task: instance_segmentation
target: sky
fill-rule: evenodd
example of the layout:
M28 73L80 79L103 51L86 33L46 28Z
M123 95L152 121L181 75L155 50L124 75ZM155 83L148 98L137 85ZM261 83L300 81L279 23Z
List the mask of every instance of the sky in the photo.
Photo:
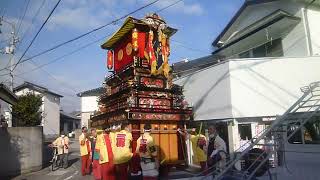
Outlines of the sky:
M102 85L105 76L109 74L106 65L106 51L100 48L101 44L122 25L123 21L119 21L80 39L17 66L14 72L14 86L22 84L25 80L45 87L52 91L64 96L61 100L61 109L67 112L80 110L80 98L75 95L83 91L99 87ZM245 0L184 0L160 12L159 15L172 27L179 30L171 39L171 54L169 58L170 64L186 59L191 60L208 55L213 51L211 43L223 29L243 3ZM100 26L108 23L152 1L151 0L62 0L24 57L27 58L54 46L78 36ZM19 39L13 60L17 62L55 5L58 0L0 0L0 17L14 25ZM152 13L177 1L178 0L160 0L160 1L132 15L136 18L142 18L148 13ZM3 22L0 26L0 50L8 45L8 40L11 36L12 27L8 24ZM12 55L0 53L0 69L7 66ZM0 82L9 83L10 77L6 74L10 71L0 70Z

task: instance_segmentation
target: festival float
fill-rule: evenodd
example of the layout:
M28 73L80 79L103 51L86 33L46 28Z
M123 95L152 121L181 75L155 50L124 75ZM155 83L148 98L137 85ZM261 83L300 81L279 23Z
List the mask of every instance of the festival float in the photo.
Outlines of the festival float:
M192 110L188 105L184 99L182 87L172 83L173 76L169 65L170 47L170 37L176 33L177 29L169 27L163 19L156 14L151 14L142 19L136 19L132 17L127 18L119 30L112 35L113 36L100 46L107 51L107 68L113 73L104 79L105 93L99 97L99 111L91 117L91 127L100 128L107 124L111 126L126 122L130 124L132 130L133 142L132 146L135 150L137 140L142 132L144 123L149 122L152 127L152 134L159 153L158 157L163 164L184 164L186 160L185 141L181 135L176 131L179 128L183 129L188 122L192 119Z

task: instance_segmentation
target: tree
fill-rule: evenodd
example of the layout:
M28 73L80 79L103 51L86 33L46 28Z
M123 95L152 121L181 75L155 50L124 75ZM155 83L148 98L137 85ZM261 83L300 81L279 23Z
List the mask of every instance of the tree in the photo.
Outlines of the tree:
M28 94L20 96L18 99L17 103L12 107L13 125L16 126L35 126L40 125L42 117L41 118L41 113L40 108L42 104L42 97L38 95L36 95L32 93L28 93Z

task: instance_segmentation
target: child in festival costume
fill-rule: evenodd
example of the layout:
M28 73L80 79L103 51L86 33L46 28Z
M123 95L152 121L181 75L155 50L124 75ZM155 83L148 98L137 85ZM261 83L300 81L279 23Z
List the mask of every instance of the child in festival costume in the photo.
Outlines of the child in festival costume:
M152 136L150 135L151 129L151 125L149 124L145 124L144 127L144 134L138 138L137 143L136 153L139 153L141 160L140 164L141 166L143 177L144 180L155 180L157 179L159 174L158 169L159 165L158 164L157 156L157 152Z
M113 161L113 155L111 141L109 135L109 131L107 127L105 127L105 131L100 135L98 135L96 145L96 151L99 152L99 163L101 167L101 179L104 180L114 180L116 179L115 174L115 169Z
M128 180L128 170L129 162L131 159L133 155L131 151L131 147L132 135L129 131L128 125L127 123L123 123L122 125L121 123L121 127L120 131L116 131L114 134L113 141L112 139L113 144L112 149L113 147L114 158L114 162L116 169L117 179L122 180Z

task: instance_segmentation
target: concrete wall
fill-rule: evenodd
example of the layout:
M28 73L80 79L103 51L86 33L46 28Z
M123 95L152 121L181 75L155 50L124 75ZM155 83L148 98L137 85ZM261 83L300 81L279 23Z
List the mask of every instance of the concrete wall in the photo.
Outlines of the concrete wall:
M232 113L234 118L246 117L267 116L281 115L299 98L302 96L301 87L320 80L320 71L318 70L320 66L320 57L309 57L305 58L268 58L239 60L230 60L230 77L231 91Z
M42 127L40 126L38 127L13 127L6 129L0 128L0 153L1 151L0 160L1 167L0 170L0 178L6 176L12 176L39 170L42 168L43 158L42 160L43 152L43 138Z
M44 123L43 127L43 131L46 137L54 137L60 133L60 98L56 96L54 96L50 94L46 94L44 95L44 99L43 106L44 104L43 119Z
M81 126L84 126L88 127L88 121L90 118L90 116L93 112L98 110L98 96L84 96L86 97L81 97Z
M222 118L228 118L232 117L232 112L230 94L230 90L229 67L229 63L225 62L197 72L181 78L174 80L174 83L183 86L186 99L189 103L194 109L195 117L194 115L195 120L204 120Z
M82 128L84 126L89 127L89 125L90 115L94 113L92 112L82 112L81 115L81 127L79 128Z
M320 57L308 57L304 58L268 58L246 59L237 59L231 60L215 65L178 79L175 79L174 83L184 86L184 94L188 102L193 106L195 114L195 120L229 119L250 117L273 116L283 114L298 98L302 96L301 87L320 80Z
M309 28L310 34L311 43L311 47L313 55L320 55L320 26L319 22L320 16L320 8L318 7L310 7L307 11L307 15Z
M301 18L301 21L292 29L289 32L286 36L282 37L282 42L283 52L285 57L297 57L306 56L310 55L308 53L307 34L305 30L304 17L302 14L303 14L303 9L301 9L295 14L294 15Z

